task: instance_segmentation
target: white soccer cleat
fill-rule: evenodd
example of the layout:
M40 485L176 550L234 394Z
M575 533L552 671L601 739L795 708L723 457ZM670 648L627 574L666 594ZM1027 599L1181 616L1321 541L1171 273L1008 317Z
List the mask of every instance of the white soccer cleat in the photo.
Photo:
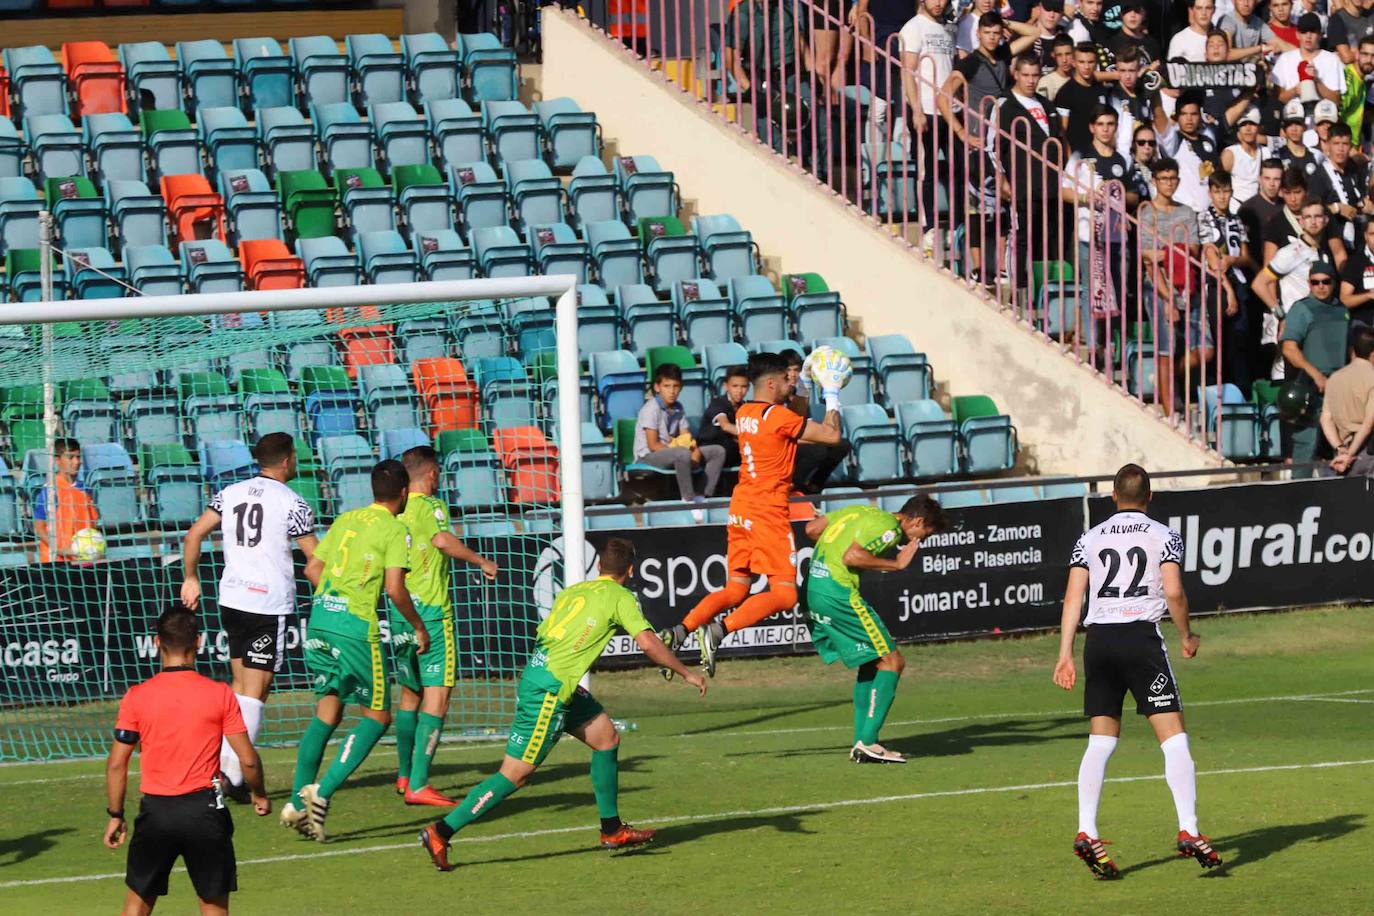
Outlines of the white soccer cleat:
M857 742L850 751L850 759L857 763L902 764L907 762L906 758L900 753L888 750L876 743L866 745L861 742Z
M330 801L319 794L319 783L308 785L302 788L300 794L306 808L304 813L311 837L320 843L327 843L327 837L324 827L328 813Z
M297 808L294 804L288 801L282 807L279 819L282 826L296 831L308 838L313 838L306 812Z

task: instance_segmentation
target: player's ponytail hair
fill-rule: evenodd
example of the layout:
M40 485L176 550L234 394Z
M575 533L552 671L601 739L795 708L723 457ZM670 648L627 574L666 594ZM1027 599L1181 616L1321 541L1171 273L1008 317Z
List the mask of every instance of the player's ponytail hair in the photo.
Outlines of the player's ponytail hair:
M635 564L636 552L633 543L626 539L613 537L609 539L599 555L599 563L601 574L617 577L626 575Z

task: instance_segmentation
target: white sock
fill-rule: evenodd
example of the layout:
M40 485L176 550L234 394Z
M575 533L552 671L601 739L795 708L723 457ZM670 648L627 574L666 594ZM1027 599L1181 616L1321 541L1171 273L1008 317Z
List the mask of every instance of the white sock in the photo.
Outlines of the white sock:
M220 757L220 769L231 784L237 785L243 783L243 775L240 763L237 755L230 746L227 740L222 738Z
M1180 830L1193 835L1198 835L1196 807L1195 765L1190 753L1187 732L1175 735L1160 744L1165 760L1165 777L1174 799Z
M250 741L256 743L257 737L261 730L264 702L255 698L236 694L237 699ZM232 784L239 785L244 781L241 765L237 755L226 740L222 739L220 762L220 768Z
M1078 778L1079 831L1094 839L1098 838L1097 815L1108 762L1118 744L1118 738L1104 735L1090 735L1080 766Z

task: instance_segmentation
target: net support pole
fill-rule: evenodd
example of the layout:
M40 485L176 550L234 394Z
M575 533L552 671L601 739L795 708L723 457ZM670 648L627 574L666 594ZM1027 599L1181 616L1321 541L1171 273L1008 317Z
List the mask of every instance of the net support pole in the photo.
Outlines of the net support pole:
M556 306L556 349L559 395L558 399L560 484L564 554L564 588L583 581L585 569L585 528L580 431L580 363L577 336L577 296L575 287L571 287L558 298Z
M55 389L53 378L54 343L52 323L45 322L41 325L43 360L43 384L45 447L47 459L45 501L46 505L48 554L54 562L57 557L57 505L55 455L57 424ZM51 212L44 210L39 213L40 295L46 309L50 309L53 298L53 283L52 270L54 222Z

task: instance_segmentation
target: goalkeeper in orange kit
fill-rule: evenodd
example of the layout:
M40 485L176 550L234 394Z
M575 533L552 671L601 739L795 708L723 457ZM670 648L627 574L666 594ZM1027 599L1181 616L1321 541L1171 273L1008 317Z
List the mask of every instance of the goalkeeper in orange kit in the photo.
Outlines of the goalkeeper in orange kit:
M795 607L797 600L796 552L788 506L798 442L834 445L841 441L839 392L846 375L827 347L809 356L802 375L815 378L825 398L826 412L821 423L804 418L784 405L795 387L787 379L787 362L781 355L767 352L751 355L747 369L753 397L738 409L735 420L741 454L739 481L731 498L727 528L727 567L730 575L724 588L704 597L679 625L660 631L659 637L672 649L680 649L694 631L699 635L702 665L709 677L714 675L716 650L727 634L755 625L771 615ZM756 574L768 577L769 588L749 597L750 584ZM716 616L735 608L722 622Z

